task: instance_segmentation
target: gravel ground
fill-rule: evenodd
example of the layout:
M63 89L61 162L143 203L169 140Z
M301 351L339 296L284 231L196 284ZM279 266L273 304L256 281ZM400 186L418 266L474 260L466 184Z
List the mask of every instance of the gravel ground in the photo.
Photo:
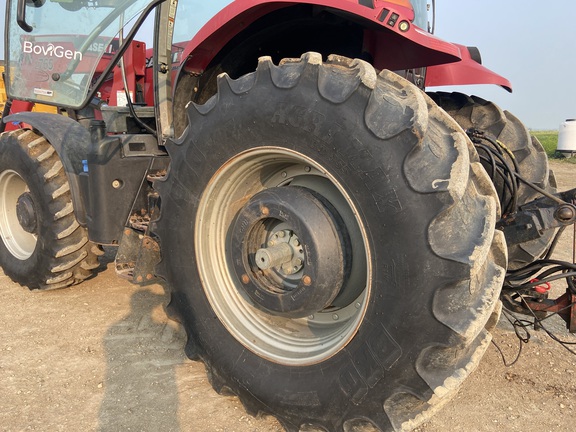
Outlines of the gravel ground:
M163 307L167 299L162 286L158 284L139 287L117 278L109 261L95 278L71 289L33 294L0 274L0 431L265 431L270 432L283 430L273 418L250 418L235 397L218 395L210 387L202 364L187 360L183 354L185 336L177 324L167 319ZM507 368L494 345L489 348L484 359L453 400L433 420L419 428L419 432L462 431L572 431L576 422L576 357L541 331L530 330L531 341L523 347L519 362ZM494 333L494 339L508 360L514 359L520 345L510 325L502 318ZM562 190L576 186L576 165L552 162ZM560 259L571 260L572 233L566 232L555 256ZM551 330L566 340L576 341L564 328L564 323L557 319L548 324Z

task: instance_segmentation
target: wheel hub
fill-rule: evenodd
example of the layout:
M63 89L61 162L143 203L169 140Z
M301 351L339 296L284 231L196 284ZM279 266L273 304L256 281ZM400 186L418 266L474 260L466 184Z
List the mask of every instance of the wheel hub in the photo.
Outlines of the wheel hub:
M267 246L258 250L255 255L256 265L262 270L274 269L278 272L287 276L297 273L303 268L304 262L304 254L302 245L297 235L290 231L291 230L277 230L272 236L272 239L267 242Z
M23 229L27 232L33 234L37 234L37 220L34 202L32 197L29 192L25 192L18 198L16 206L16 212L18 221Z
M350 251L348 233L336 210L319 195L304 187L283 186L267 189L254 195L239 212L233 226L231 245L231 261L240 282L239 286L242 292L249 297L256 307L274 315L295 318L305 317L329 307L342 288L348 277Z

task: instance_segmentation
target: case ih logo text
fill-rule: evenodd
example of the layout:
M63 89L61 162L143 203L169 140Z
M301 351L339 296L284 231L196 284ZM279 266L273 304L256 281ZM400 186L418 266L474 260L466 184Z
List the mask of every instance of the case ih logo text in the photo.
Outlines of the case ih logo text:
M47 45L38 45L33 43L29 41L25 41L23 45L23 52L26 53L46 56L51 57L82 60L82 53L78 51L74 51L66 48L60 45L55 45L51 43Z

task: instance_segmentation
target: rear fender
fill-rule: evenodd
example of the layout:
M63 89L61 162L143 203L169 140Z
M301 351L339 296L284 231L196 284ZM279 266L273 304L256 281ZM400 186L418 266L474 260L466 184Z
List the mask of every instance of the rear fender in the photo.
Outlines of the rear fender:
M458 85L491 84L499 85L509 92L512 92L512 85L507 79L491 71L482 65L477 49L455 44L460 50L462 60L458 62L431 66L427 68L425 84L428 87Z
M407 0L376 1L360 0L304 0L300 1L264 0L236 0L216 14L185 46L181 56L183 60L175 79L173 106L175 135L179 136L187 125L185 105L191 101L202 104L215 94L217 78L221 73L226 73L234 79L256 70L258 57L270 55L276 64L282 59L300 57L304 52L313 51L318 52L326 58L330 54L367 60L378 69L403 70L456 61L460 61L460 50L454 45L439 39L413 24L414 10L401 5Z
M236 0L222 10L207 23L193 38L185 48L183 56L186 60L183 64L183 69L186 73L201 74L219 54L224 49L235 43L239 43L243 34L247 37L253 36L256 31L263 32L262 19L278 10L287 11L293 8L301 8L303 14L317 16L325 11L364 28L364 42L363 51L369 54L375 67L379 69L401 70L451 62L460 60L460 50L454 45L439 39L413 24L414 14L412 9L401 5L402 1L356 0L305 0L296 2L279 0ZM267 23L271 28L285 23L280 16L277 21ZM261 55L274 54L265 52Z
M83 161L87 156L90 143L90 133L77 122L65 116L47 113L21 112L9 116L2 120L7 123L24 123L36 130L54 147L62 163L68 179L76 218L81 225L86 226L86 213L80 185L80 175L83 171Z

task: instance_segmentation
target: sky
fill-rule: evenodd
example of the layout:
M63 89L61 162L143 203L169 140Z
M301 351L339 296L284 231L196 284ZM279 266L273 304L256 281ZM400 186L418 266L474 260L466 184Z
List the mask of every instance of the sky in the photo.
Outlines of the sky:
M514 89L512 94L494 85L469 86L454 88L435 88L431 90L459 91L468 94L473 94L494 102L517 117L533 130L556 129L565 119L576 118L576 51L576 0L553 0L549 4L531 0L436 0L436 36L448 41L479 48L485 66L510 80ZM198 19L202 21L208 18L206 10L200 9ZM227 3L227 0L205 0L211 3ZM5 11L5 0L0 0L0 10ZM4 50L3 39L0 47L2 59ZM4 35L4 20L1 21L0 28Z
M468 86L457 89L462 92L476 95L493 102L512 113L532 129L558 129L560 123L569 118L576 118L576 0L553 0L549 3L531 0L437 0L436 35L445 40L479 48L482 55L483 65L505 77L512 82L513 90L511 94L496 86Z

